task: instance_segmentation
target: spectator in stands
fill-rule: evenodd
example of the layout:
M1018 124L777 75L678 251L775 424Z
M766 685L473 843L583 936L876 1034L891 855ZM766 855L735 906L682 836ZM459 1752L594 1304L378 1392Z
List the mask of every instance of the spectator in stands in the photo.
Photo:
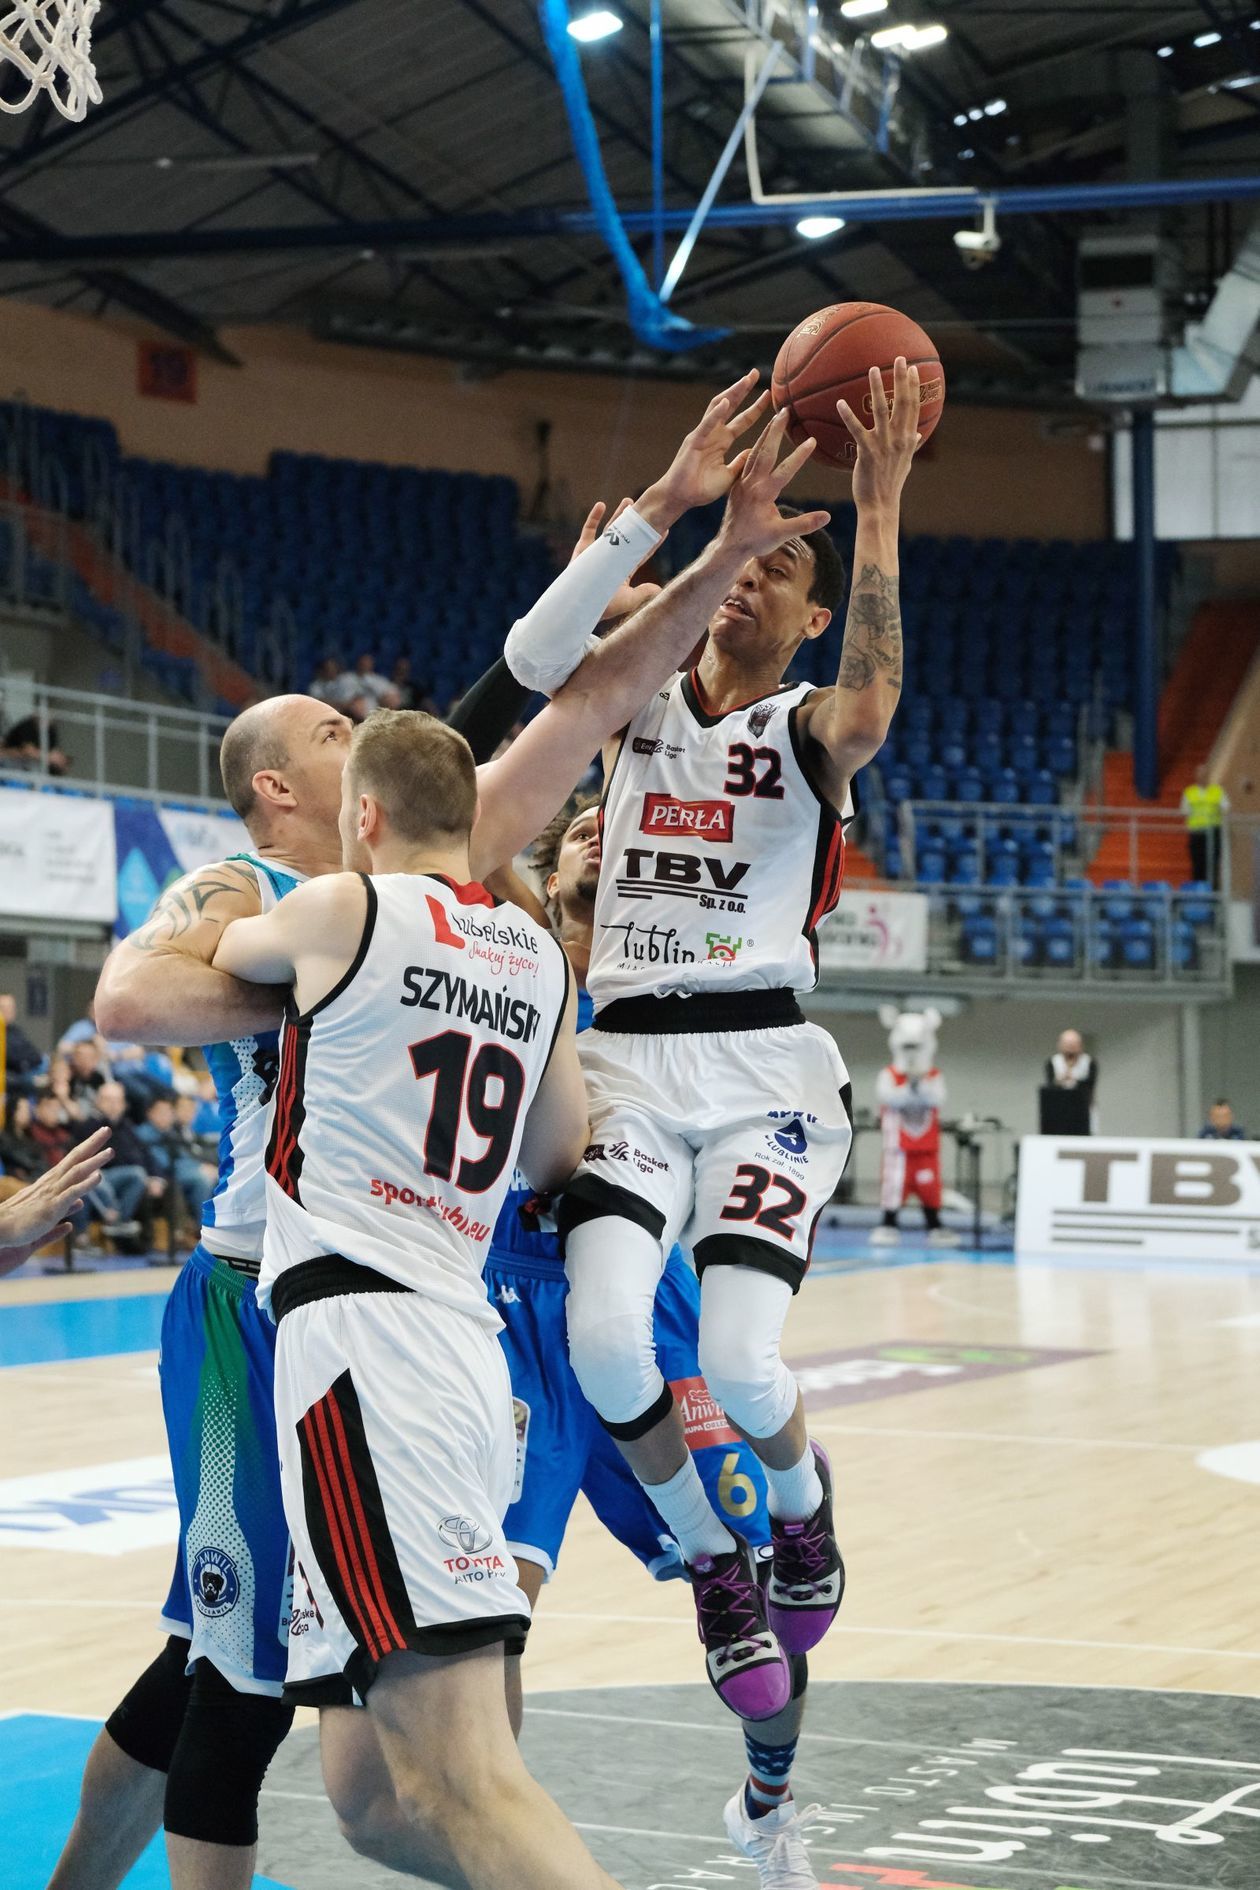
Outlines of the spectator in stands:
M65 1101L51 1087L41 1091L36 1097L28 1130L29 1138L39 1152L43 1167L53 1167L62 1160L76 1139L74 1132L77 1120L69 1115Z
M45 1158L40 1148L30 1137L30 1126L33 1119L33 1108L29 1096L21 1095L14 1099L5 1125L0 1131L0 1172L23 1182L32 1181L45 1170Z
M127 1097L121 1082L109 1081L101 1084L94 1097L100 1116L110 1127L114 1161L88 1196L89 1207L111 1238L132 1238L141 1232L137 1216L151 1192L150 1184L155 1175L149 1152L127 1114ZM158 1193L164 1192L165 1183L159 1183Z
M418 710L433 714L439 713L429 683L415 680L412 675L412 665L410 656L404 654L399 656L394 666L391 681L398 698L397 707L408 710Z
M68 1058L68 1089L70 1099L86 1113L98 1113L97 1099L99 1091L109 1078L103 1067L96 1039L82 1039L71 1047Z
M1233 1140L1243 1141L1248 1139L1246 1131L1235 1120L1232 1106L1228 1099L1218 1098L1209 1108L1207 1121L1199 1132L1199 1139Z
M199 1224L202 1208L214 1178L186 1144L180 1132L176 1117L176 1098L169 1092L154 1098L146 1108L144 1120L137 1132L150 1152L155 1176L160 1178L171 1206L178 1194L195 1224Z
M196 1163L200 1171L195 1183L199 1191L196 1210L197 1214L217 1182L218 1139L216 1114L216 1127L208 1132L198 1129L197 1124L202 1106L200 1098L180 1093L175 1101L175 1134L181 1146L185 1163ZM191 1170L186 1168L191 1180Z
M361 697L368 703L368 713L377 708L397 708L399 704L398 692L390 681L376 671L374 651L363 651L356 661L354 674Z
M1194 782L1185 789L1181 802L1181 811L1185 820L1192 862L1192 878L1219 889L1221 841L1224 816L1230 811L1230 803L1223 787L1210 781L1208 767L1204 765L1197 770Z
M37 1079L35 1086L36 1102L47 1095L55 1100L60 1110L60 1120L71 1126L83 1123L95 1115L93 1108L74 1094L71 1068L68 1058L58 1054L52 1058L46 1073Z
M17 1010L16 999L9 993L0 993L0 1015L5 1025L5 1085L10 1094L28 1093L32 1086L34 1076L44 1063L43 1055L16 1022Z
M330 653L322 661L310 685L308 693L336 708L355 722L362 721L376 704L365 695L361 688L357 672L346 667L338 655Z
M21 719L11 727L0 742L0 765L30 771L44 771L53 776L65 776L69 771L70 759L59 747L56 725L50 722L46 726L47 750L42 747L39 717L30 715Z

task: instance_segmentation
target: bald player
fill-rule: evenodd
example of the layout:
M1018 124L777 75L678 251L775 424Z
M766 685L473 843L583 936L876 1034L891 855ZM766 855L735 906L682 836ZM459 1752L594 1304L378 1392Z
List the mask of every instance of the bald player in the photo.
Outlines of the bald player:
M211 964L225 925L267 911L302 881L341 869L337 819L351 724L313 697L284 696L247 711L227 729L220 758L226 794L250 833L251 850L191 874L164 893L149 921L108 960L97 994L97 1021L108 1034L144 1042L206 1043L223 1113L220 1181L207 1207L200 1242L173 1289L163 1325L160 1379L182 1525L176 1571L163 1615L168 1644L109 1719L88 1760L78 1818L48 1890L114 1890L163 1818L174 1890L249 1890L256 1851L258 1798L264 1773L293 1716L283 1699L292 1582L280 1494L272 1399L275 1329L254 1301L264 1223L264 1114L274 1081L281 992L239 983ZM592 757L688 653L690 592L718 590L723 578L714 559L674 582L661 609L651 607L598 643L592 632L666 529L686 510L730 493L724 555L790 534L772 501L808 454L801 448L776 465L784 427L776 420L753 452L727 459L736 440L764 410L764 397L739 411L757 376L750 374L711 402L663 477L603 532L510 635L505 653L519 682L557 695L504 756L481 769L471 869L478 878L509 860L555 815Z

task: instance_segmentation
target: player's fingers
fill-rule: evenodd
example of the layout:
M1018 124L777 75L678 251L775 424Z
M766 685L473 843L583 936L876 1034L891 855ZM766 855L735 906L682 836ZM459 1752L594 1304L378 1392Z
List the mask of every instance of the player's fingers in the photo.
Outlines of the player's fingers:
M908 442L917 425L919 394L919 376L917 367L910 368L903 357L898 357L894 367L894 387L893 424L900 441Z
M773 483L776 494L783 490L816 449L817 442L812 436L793 449L776 468Z
M767 464L772 467L777 458L780 445L786 430L788 415L786 410L782 410L773 417L758 439L748 451L748 456L741 476L745 482L756 476Z
M853 411L848 402L842 399L837 403L837 413L860 448L869 439L869 430Z
M794 528L793 536L805 537L829 524L831 519L830 513L826 511L818 511L808 514L794 515L791 521Z
M732 438L736 438L749 429L765 412L771 400L771 390L766 389L746 408L731 419L728 428Z
M724 403L728 412L734 412L759 379L759 370L755 368L749 370L736 382L714 397L706 411L706 417L720 402Z
M743 471L749 459L752 449L744 448L727 463L727 472L734 478L738 478Z
M602 502L596 502L589 511L577 538L571 556L570 562L591 545L597 535L606 508Z
M881 370L872 366L868 376L870 391L870 403L872 415L872 430L878 440L883 441L888 435L890 423L889 402L884 388Z

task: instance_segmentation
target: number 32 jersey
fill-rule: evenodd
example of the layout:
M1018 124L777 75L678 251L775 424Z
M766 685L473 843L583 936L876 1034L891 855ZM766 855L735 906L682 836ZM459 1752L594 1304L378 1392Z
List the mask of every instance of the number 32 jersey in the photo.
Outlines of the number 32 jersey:
M566 957L556 941L517 907L498 903L479 885L459 885L435 876L391 874L368 878L365 928L356 958L332 993L303 1014L290 1005L281 1034L280 1063L267 1154L267 1223L259 1298L266 1305L278 1273L305 1260L336 1253L499 1329L481 1278L489 1238L511 1182L527 1113L547 1068L564 1012L570 976Z
M605 793L594 944L587 983L598 1010L617 999L645 994L764 989L810 990L817 980L815 929L835 905L842 884L845 822L853 816L850 802L841 818L812 785L803 761L797 711L814 686L795 685L721 715L711 712L694 673L676 676L630 723Z

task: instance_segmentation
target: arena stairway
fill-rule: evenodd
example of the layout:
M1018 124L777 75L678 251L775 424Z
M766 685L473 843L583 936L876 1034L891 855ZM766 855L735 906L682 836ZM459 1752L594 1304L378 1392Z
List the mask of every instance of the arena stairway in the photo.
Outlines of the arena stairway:
M1198 768L1206 763L1235 698L1260 645L1260 601L1218 600L1204 603L1196 613L1163 692L1159 712L1160 791L1154 803L1139 796L1133 781L1133 754L1113 749L1104 756L1101 804L1106 807L1148 812L1152 806L1175 811ZM1168 822L1166 829L1139 829L1137 871L1133 873L1128 831L1121 825L1105 835L1087 875L1096 884L1131 878L1180 884L1190 878L1189 848L1183 829Z

